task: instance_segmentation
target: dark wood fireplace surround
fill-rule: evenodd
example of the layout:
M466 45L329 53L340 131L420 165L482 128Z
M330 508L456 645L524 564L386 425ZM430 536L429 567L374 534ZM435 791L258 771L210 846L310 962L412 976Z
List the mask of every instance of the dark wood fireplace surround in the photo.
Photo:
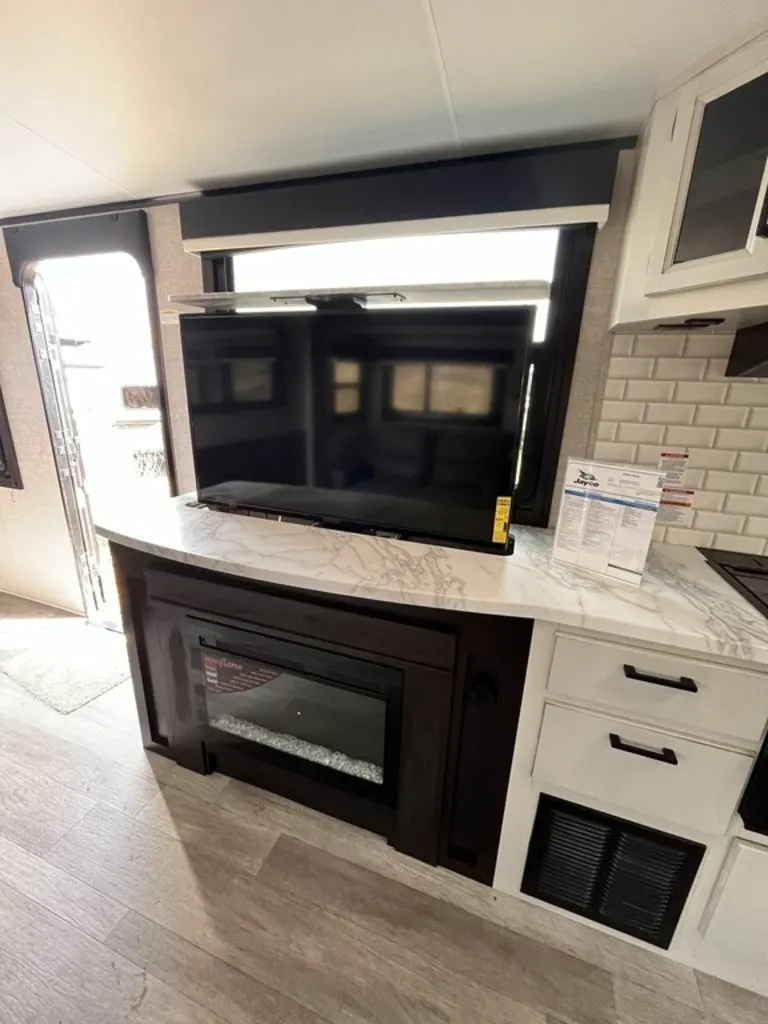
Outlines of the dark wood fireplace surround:
M302 590L256 584L237 577L201 570L114 544L112 548L144 746L202 774L214 770L273 791L386 836L394 848L429 863L437 863L488 884L492 883L532 630L532 621L332 597ZM396 790L389 802L370 798L363 785L333 783L339 774L261 745L224 734L201 724L193 638L203 628L250 630L263 639L295 642L398 670L401 685L396 758Z

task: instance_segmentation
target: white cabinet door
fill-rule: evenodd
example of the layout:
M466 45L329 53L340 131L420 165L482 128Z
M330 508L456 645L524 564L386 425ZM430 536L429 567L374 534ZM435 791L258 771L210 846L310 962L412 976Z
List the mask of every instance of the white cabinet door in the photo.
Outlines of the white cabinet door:
M684 324L689 319L716 317L723 322L717 329L726 333L745 323L763 319L768 313L764 276L768 271L768 246L765 197L768 186L766 138L768 121L761 112L768 80L768 30L709 66L680 86L661 95L654 106L644 132L633 200L626 227L611 320L614 330L646 330L659 323ZM731 107L742 115L733 117Z
M743 984L756 987L762 982L763 991L768 982L768 849L737 840L723 868L722 876L715 891L712 908L705 917L703 950L711 970L719 964L729 975L741 978Z
M768 238L766 234L765 202L768 177L768 42L759 40L708 69L682 87L677 96L674 130L665 150L666 166L658 197L662 220L650 262L646 292L650 295L676 291L754 277L768 272Z

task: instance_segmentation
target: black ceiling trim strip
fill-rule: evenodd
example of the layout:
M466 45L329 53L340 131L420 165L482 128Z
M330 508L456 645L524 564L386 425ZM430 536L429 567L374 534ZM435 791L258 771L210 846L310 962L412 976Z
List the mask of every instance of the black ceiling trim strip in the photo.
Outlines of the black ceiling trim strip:
M149 271L151 280L151 253L145 212L139 210L118 213L104 214L2 228L14 283L19 288L25 266L41 259L87 255L124 251L134 256L145 274Z
M41 223L71 220L87 217L111 214L120 214L147 209L152 207L178 203L201 193L194 193L174 194L143 199L137 199L58 210L27 214L0 218L0 229L19 227Z
M534 149L287 180L209 192L180 202L182 235L185 240L378 223L384 223L610 203L619 151L635 146L635 137Z

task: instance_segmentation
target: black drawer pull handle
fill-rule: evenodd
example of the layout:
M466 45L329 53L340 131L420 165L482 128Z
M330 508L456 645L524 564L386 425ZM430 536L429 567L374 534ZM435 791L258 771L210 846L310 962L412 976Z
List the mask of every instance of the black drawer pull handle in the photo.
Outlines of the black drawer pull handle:
M674 751L670 748L665 747L659 750L645 748L626 743L617 733L609 733L610 744L613 749L633 754L673 765L678 765L678 758Z
M682 676L677 679L655 675L643 672L638 672L633 665L624 664L623 669L625 677L629 679L647 682L664 687L680 690L692 693L698 693L698 687L694 680L690 677Z

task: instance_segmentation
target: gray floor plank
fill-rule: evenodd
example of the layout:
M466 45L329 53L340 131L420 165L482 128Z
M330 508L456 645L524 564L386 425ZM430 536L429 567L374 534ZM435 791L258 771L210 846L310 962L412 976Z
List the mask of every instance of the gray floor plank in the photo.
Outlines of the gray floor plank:
M0 884L0 1024L144 1024L223 1024L220 1018L146 973L140 968L12 889Z
M432 958L450 971L539 1010L557 1013L569 1020L614 1023L615 1009L611 974L454 907L290 837L281 837L264 864L259 877L289 894L331 910L373 934L384 936L403 947L406 956L415 955Z
M255 1020L265 1024L320 1024L321 1018L287 996L261 983L170 931L130 911L107 939L106 944L156 977L218 1014L230 1024L252 1024Z
M377 957L357 927L308 903L300 903L259 883L259 878L234 868L226 859L181 843L116 812L100 807L70 831L49 855L53 863L110 896L127 903L136 912L198 946L265 985L287 994L308 1009L332 1022L391 1024L446 1024L487 1024L500 1018L514 1024L543 1024L543 1016L505 995L489 992L485 1003L483 990L414 956L408 967L385 955Z
M728 983L720 979L697 972L697 975L705 1009L710 1014L731 1024L766 1024L768 1020L768 998Z
M198 799L171 786L163 786L157 796L136 816L138 821L182 842L224 857L243 870L257 873L279 834L246 817L230 813L226 809Z
M0 836L0 881L96 939L104 939L127 913L125 907L39 857Z
M0 835L37 854L45 852L79 820L97 805L95 801L62 785L57 785L37 770L17 763L10 757L5 756L0 739Z

